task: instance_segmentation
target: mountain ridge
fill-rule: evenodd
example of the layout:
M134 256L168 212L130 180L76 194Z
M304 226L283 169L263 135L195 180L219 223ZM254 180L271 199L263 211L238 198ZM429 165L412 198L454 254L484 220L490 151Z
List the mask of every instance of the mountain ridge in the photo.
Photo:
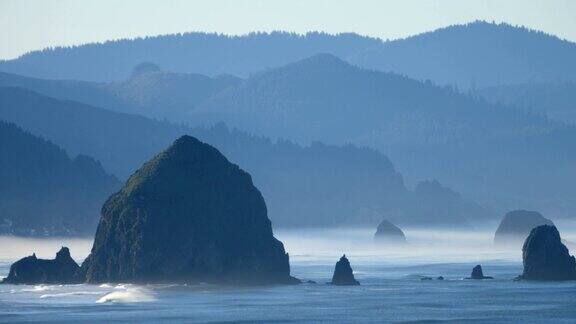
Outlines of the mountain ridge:
M319 53L328 52L363 67L399 73L421 80L429 79L438 84L456 86L463 89L544 80L576 80L576 68L570 59L576 51L575 43L540 31L504 23L499 24L482 21L447 26L404 38L384 41L380 39L351 33L333 34L313 32L302 35L287 32L253 33L241 36L229 36L212 33L185 33L87 44L68 48L57 48L30 52L17 59L0 62L0 70L31 76L55 79L76 79L96 81L113 81L122 80L129 76L129 68L143 62L151 61L175 72L199 73L210 76L227 73L246 77L254 73L276 67Z
M395 221L403 219L414 224L430 221L425 216L409 208L416 197L405 186L401 176L387 157L373 149L315 143L305 147L285 140L272 140L235 130L231 130L221 124L208 128L194 128L153 120L140 116L114 112L71 101L61 101L21 89L0 87L0 117L19 123L25 128L50 139L72 152L88 154L98 157L106 168L123 177L127 176L155 153L183 134L189 134L213 145L252 174L256 185L262 190L268 205L270 217L277 226L306 227L372 224L381 220L383 215ZM462 209L458 207L449 209L450 220L462 225L477 219L489 218L494 216L490 211L482 209ZM437 224L444 222L443 218L438 218Z

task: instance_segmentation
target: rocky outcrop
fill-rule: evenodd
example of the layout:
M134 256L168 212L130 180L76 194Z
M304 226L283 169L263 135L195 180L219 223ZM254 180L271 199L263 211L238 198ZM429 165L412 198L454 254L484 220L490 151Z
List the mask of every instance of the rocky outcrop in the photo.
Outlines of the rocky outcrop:
M406 244L406 238L402 230L387 220L383 220L378 226L374 237L376 242L380 244L384 243L385 244Z
M546 225L542 225L533 229L525 241L523 247L523 273L518 279L531 280L556 281L567 280L576 280L576 262L574 256L570 255L568 250L565 245L561 242L560 234L555 226Z
M331 283L333 285L359 285L360 283L354 278L353 271L349 261L344 254L336 264L334 272Z
M253 185L250 175L231 163L216 149L189 136L183 136L167 149L145 164L130 177L122 189L107 200L102 209L102 214L91 253L82 266L87 282L211 282L237 284L262 284L295 283L300 281L290 276L289 258L281 242L274 237L264 200L258 189Z
M35 254L21 259L11 265L9 275L1 282L8 284L64 284L79 283L83 281L83 278L79 277L78 274L80 268L76 262L72 259L68 248L62 247L53 260L38 259Z
M531 230L536 227L542 225L546 225L555 226L551 220L544 217L539 213L535 211L520 210L516 210L507 213L501 222L495 234L494 240L494 244L499 245L520 245L530 233Z
M484 276L483 271L481 265L476 265L473 269L470 277L466 279L478 279L476 280L483 279L493 279L493 277L488 276Z

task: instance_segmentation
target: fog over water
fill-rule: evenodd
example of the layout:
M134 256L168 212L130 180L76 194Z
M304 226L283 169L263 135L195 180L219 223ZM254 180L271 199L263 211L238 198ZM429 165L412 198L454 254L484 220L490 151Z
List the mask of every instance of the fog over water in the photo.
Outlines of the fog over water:
M0 260L5 261L14 261L23 257L36 253L36 256L40 258L47 258L51 259L55 257L56 252L63 246L69 247L71 251L71 255L75 260L80 261L84 259L89 253L92 246L92 238L76 238L62 237L40 238L31 238L8 236L0 236Z
M357 262L408 264L415 264L445 262L472 262L490 259L503 259L517 262L521 257L520 248L515 251L507 249L503 251L495 249L492 243L493 233L486 231L481 232L473 231L461 231L413 229L408 229L404 231L408 241L408 245L380 245L374 242L374 230L370 229L338 230L327 229L317 230L277 231L277 237L284 242L286 249L291 254L291 260L334 260L341 255L345 254Z
M367 228L347 229L317 229L275 230L275 236L282 241L292 260L321 259L327 259L331 260L344 254L384 262L390 261L411 263L412 262L460 261L479 260L486 258L501 258L509 260L519 260L521 256L520 247L515 251L500 251L494 248L492 242L494 232L486 231L473 231L410 229L404 230L409 244L405 246L385 245L379 245L374 242L374 230ZM52 258L62 245L69 247L73 258L80 262L89 254L92 244L92 238L29 238L6 236L0 236L0 259L7 261L13 261L36 252L38 258Z
M542 283L519 282L512 280L522 272L521 245L498 250L492 243L495 227L491 225L477 230L404 229L409 244L405 246L377 246L373 240L374 228L343 229L275 230L275 235L283 242L290 257L292 275L304 280L312 280L318 283L287 286L237 288L206 285L135 285L131 284L69 285L0 285L0 322L11 322L25 319L32 322L79 322L88 318L95 322L132 321L137 318L141 322L221 322L243 320L250 322L347 322L476 321L499 322L517 321L530 322L568 322L575 317L576 282ZM60 238L40 239L0 237L0 277L6 276L12 262L34 252L41 258L53 258L60 246L69 246L74 257L79 263L88 255L93 241L89 238L81 239ZM356 279L362 284L357 287L340 287L323 284L330 281L336 260L344 253L350 259ZM475 264L482 264L485 275L494 276L495 280L465 280ZM570 240L576 237L573 224L560 222L559 226L565 239ZM421 280L443 276L445 280Z
M492 242L497 224L489 224L481 228L468 230L411 228L403 229L409 243L405 246L378 244L374 242L374 228L360 228L346 229L334 228L312 229L278 229L274 231L276 237L283 242L286 250L290 255L291 261L300 261L310 259L332 261L343 254L353 257L370 260L370 262L418 263L441 262L467 262L489 260L521 261L521 246L495 247ZM15 260L34 253L40 258L52 258L62 245L69 247L73 258L80 262L89 254L92 246L92 238L74 238L64 237L42 238L29 238L9 236L0 236L0 260L7 262ZM563 220L555 222L561 232L562 238L568 241L576 241L576 222Z
M386 245L379 245L374 242L374 230L369 228L357 228L355 229L321 229L275 230L275 236L283 242L286 250L290 255L291 261L322 260L332 263L338 257L345 254L360 261L406 263L451 262L466 262L496 259L514 261L521 261L521 246L504 249L496 249L492 243L494 232L486 230L444 230L408 229L404 231L409 242L406 246ZM69 247L73 258L80 262L88 255L92 246L92 238L28 238L8 236L0 236L0 261L11 262L35 252L38 258L52 258L62 245ZM576 232L569 232L563 231L562 235L567 239L576 238Z

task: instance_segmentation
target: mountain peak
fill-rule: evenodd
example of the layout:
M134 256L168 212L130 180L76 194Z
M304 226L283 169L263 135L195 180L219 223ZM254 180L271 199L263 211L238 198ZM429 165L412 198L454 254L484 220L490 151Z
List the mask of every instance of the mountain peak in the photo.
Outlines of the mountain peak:
M284 67L294 67L296 66L302 68L310 69L327 68L331 69L340 68L347 68L351 66L349 63L334 55L327 53L319 53L287 65Z
M144 192L158 187L164 184L171 183L165 187L165 193L176 192L179 190L178 186L186 186L191 185L183 179L183 175L189 175L199 170L205 172L210 169L225 169L231 166L234 169L239 169L236 165L232 164L215 148L189 135L184 135L177 139L168 147L146 163L129 178L123 190L125 194L129 195L136 191ZM177 181L172 181L178 173L180 179Z
M171 148L178 147L182 147L187 146L200 144L201 142L197 139L189 135L183 135L176 140L171 147Z

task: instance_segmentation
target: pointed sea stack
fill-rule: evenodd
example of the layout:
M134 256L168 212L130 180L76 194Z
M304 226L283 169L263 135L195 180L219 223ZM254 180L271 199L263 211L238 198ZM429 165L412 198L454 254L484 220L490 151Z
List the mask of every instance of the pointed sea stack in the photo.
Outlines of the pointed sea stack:
M576 280L576 262L574 256L570 255L568 250L565 245L561 242L560 234L555 226L543 225L534 228L526 239L523 246L523 273L518 279L531 280L553 281L572 280Z
M402 230L387 220L383 220L378 226L375 235L375 241L379 244L393 244L391 245L397 244L401 245L402 244L406 244L406 238Z
M62 247L60 251L56 253L56 258L52 260L43 259L39 259L34 255L23 258L11 265L9 275L1 282L7 284L69 284L82 282L83 278L78 277L77 275L80 268L76 262L72 259L68 248Z
M354 277L353 272L349 261L344 254L336 264L333 276L331 283L333 285L361 285Z
M471 275L468 279L479 279L477 280L484 279L493 279L493 277L483 275L483 271L481 265L476 265L473 269Z
M102 214L91 253L81 267L88 283L115 282L207 282L229 284L284 284L300 282L290 275L289 258L281 242L274 237L264 200L260 192L252 183L251 176L236 165L231 163L215 148L189 136L183 136L167 149L145 164L130 177L123 188L107 200L102 209Z

